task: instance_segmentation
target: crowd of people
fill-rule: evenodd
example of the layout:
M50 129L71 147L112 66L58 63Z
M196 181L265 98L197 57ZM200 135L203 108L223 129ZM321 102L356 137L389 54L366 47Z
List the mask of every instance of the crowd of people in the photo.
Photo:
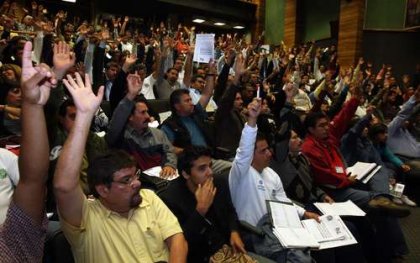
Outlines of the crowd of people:
M419 201L420 173L420 65L407 75L395 76L392 65L383 64L377 72L368 58L361 57L355 65L347 68L340 66L336 46L321 47L311 42L288 47L282 42L277 45L264 46L264 33L253 43L237 33L215 35L215 57L207 63L194 62L196 28L165 23L146 25L131 17L99 19L94 25L76 18L69 23L67 13L60 10L54 17L41 5L32 0L30 7L22 7L13 1L5 0L1 8L0 79L0 251L3 262L123 262L235 262L383 262L400 262L409 252L398 218L409 216L408 206L415 207ZM345 223L359 243L354 245L317 251L284 248L273 235L266 200L293 202L301 219L319 219L320 214L313 202L344 202L350 200L367 213L364 218L345 217ZM358 162L376 163L381 168L366 184L345 170ZM54 247L59 253L44 248L44 243L59 241L45 237L58 231L52 227L58 222L65 239ZM157 167L159 180L154 180L143 171ZM397 184L406 186L402 195L392 195ZM73 252L70 258L57 258L67 248Z

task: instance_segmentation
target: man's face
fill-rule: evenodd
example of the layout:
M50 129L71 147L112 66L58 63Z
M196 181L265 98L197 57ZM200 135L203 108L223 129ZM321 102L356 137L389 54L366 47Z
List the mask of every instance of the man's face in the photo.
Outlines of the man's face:
M241 111L243 106L243 102L241 94L238 92L237 92L235 97L234 104L234 109L239 110L237 111Z
M315 127L309 127L309 130L312 135L317 139L320 140L324 140L328 138L329 124L329 122L327 118L320 118L316 123Z
M198 77L191 85L191 87L200 91L204 90L205 84L206 83L204 79L200 77Z
M388 135L388 132L382 132L384 133L380 133L376 135L376 138L379 143L386 143Z
M167 80L171 83L175 83L177 81L178 77L178 71L174 69L171 69L167 74Z
M299 153L301 151L302 141L298 134L293 131L291 133L291 137L289 141L289 151L293 153Z
M210 156L202 156L197 159L193 161L190 173L189 175L184 172L183 174L184 178L188 181L188 180L196 187L200 184L202 185L209 179L213 177L212 164L212 160Z
M73 127L76 116L76 113L77 111L75 106L68 106L66 109L66 113L64 117L60 116L59 120L64 129L67 133L71 133L70 132Z
M9 69L3 71L3 75L6 79L10 81L14 81L16 80L16 76L13 70Z
M103 191L99 191L101 197L107 205L111 210L120 213L127 213L131 209L137 207L141 204L142 200L140 193L140 189L141 183L138 179L135 167L131 167L127 168L124 168L117 171L113 174L113 180L110 187Z
M181 116L188 116L192 114L194 110L194 106L192 102L192 100L189 94L182 94L179 103L175 104L175 106L177 113Z
M145 103L139 102L140 103L136 103L134 112L133 113L129 118L129 124L136 130L140 132L147 128L150 121L150 116L148 112L148 108Z
M115 80L116 76L118 72L118 68L114 66L109 67L106 71L106 75L108 79L108 80L112 81Z
M173 67L177 69L179 71L181 71L183 66L183 61L179 59L178 58L175 62L174 66Z
M262 169L268 167L271 161L272 157L272 153L270 148L266 140L260 140L256 142L252 164L254 167L258 167Z

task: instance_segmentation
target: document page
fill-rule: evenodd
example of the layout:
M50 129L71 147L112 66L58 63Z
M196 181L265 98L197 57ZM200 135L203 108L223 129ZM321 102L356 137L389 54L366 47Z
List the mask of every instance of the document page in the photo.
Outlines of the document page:
M303 220L302 222L306 229L307 229L320 245L319 250L324 249L343 246L354 244L358 243L342 220L339 216L325 215L320 217L320 224L313 219Z
M157 166L148 169L142 172L145 174L154 177L160 177L160 173L162 169L162 167L161 166ZM177 171L173 176L164 179L171 181L169 180L173 180L179 177L179 175Z
M350 216L364 216L367 214L362 210L350 200L349 200L345 202L325 203L319 203L317 202L313 204L325 215L329 215Z
M197 34L196 37L195 49L194 52L193 61L201 63L209 63L210 59L214 59L214 41L215 35L213 34Z

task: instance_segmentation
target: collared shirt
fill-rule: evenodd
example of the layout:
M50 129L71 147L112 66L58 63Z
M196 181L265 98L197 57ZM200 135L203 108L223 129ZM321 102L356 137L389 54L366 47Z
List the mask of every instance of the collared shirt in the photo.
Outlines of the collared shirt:
M156 195L151 190L141 190L142 203L137 207L130 210L128 217L124 217L119 214L108 209L98 200L89 200L85 199L83 206L83 212L81 227L75 227L61 219L63 232L71 245L74 257L76 262L155 262L162 261L167 262L169 258L169 250L164 240L182 231L176 218L172 213Z
M201 92L198 90L190 87L188 90L189 90L190 96L192 100L192 102L195 106L198 103L201 97ZM206 109L207 112L213 112L218 108L216 103L213 99L213 97L211 97L207 106Z

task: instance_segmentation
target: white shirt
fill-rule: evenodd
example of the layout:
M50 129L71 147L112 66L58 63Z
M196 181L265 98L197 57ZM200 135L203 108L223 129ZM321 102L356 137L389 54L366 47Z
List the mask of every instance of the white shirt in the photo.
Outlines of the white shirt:
M239 145L229 176L229 185L232 201L238 215L239 220L243 220L256 227L259 220L267 213L266 200L273 200L291 202L285 192L279 176L275 171L268 167L260 173L251 166L253 157L256 137L257 133L257 129L245 124ZM303 208L296 206L299 216L302 217L305 211Z
M0 224L4 224L3 223L6 217L7 211L13 195L14 189L18 183L19 179L18 161L18 157L14 154L7 150L0 147Z
M139 92L144 95L144 96L147 100L154 99L155 99L155 96L153 91L153 87L157 80L158 79L153 78L153 74L150 74L149 76L144 79L141 91Z
M190 98L191 96L192 102L195 106L199 101L201 97L201 92L193 88L189 88ZM213 99L213 97L211 97L207 106L205 110L208 112L214 112L216 109L217 111L217 105Z

